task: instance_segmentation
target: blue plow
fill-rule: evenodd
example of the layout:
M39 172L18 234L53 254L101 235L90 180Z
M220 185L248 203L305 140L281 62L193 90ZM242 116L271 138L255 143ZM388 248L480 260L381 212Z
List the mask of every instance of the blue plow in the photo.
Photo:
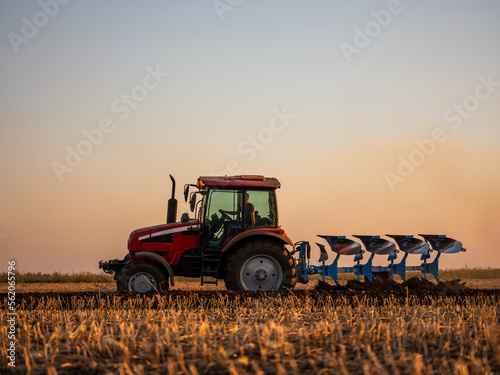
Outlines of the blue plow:
M395 242L373 235L352 235L361 241L361 243L343 236L317 235L325 240L336 255L332 263L326 266L328 255L325 244L316 243L320 250L319 266L310 264L311 250L309 242L301 241L295 244L295 252L299 252L299 258L297 268L298 280L303 283L308 283L310 274L321 274L323 282L328 275L339 286L338 274L353 273L359 281L361 276L368 280L382 280L388 277L392 280L396 274L406 281L406 271L418 271L422 273L425 280L430 273L439 282L439 259L442 253L450 254L465 251L461 242L455 240L444 235L438 235L418 234L422 238L417 238L412 235L390 235L385 235ZM351 267L339 267L338 263L340 256L353 256L355 265ZM388 255L389 264L385 266L373 266L374 255ZM419 266L406 266L407 257L411 254L419 255L422 262ZM365 252L371 253L366 263L361 263ZM436 253L434 259L430 261L432 251ZM403 253L402 258L398 261L398 253Z

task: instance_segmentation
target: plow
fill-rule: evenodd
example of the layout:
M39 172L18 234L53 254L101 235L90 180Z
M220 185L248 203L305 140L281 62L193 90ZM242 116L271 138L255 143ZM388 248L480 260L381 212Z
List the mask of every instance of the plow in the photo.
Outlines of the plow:
M352 235L362 241L360 243L344 236L317 235L326 241L336 256L331 264L327 265L328 255L325 244L316 243L320 250L319 266L310 264L311 254L311 247L309 241L300 241L295 244L295 251L299 253L299 257L297 267L298 281L304 283L309 282L309 275L317 274L323 277L321 281L325 281L326 277L331 277L338 286L338 274L354 274L359 282L361 276L370 281L376 280L383 281L389 279L394 280L394 276L397 275L406 282L406 272L411 271L421 272L425 280L430 273L439 284L439 259L442 254L448 254L466 251L460 242L444 235L418 234L422 238L417 238L412 235L385 235L392 238L396 243L376 235ZM339 259L342 255L347 256L354 256L355 265L348 267L338 267ZM373 266L374 255L387 255L389 264L385 266ZM407 259L410 254L419 255L422 262L419 266L406 266ZM362 263L364 252L371 253L367 261ZM398 261L398 253L403 253L402 258ZM430 261L432 251L435 253L434 259Z
M99 266L105 273L114 274L118 292L127 291L142 293L163 290L175 285L175 276L200 278L201 285L218 283L222 279L227 289L237 291L272 291L295 288L296 282L307 283L311 274L321 275L324 281L329 276L338 285L338 274L352 273L360 280L387 280L399 276L405 282L407 271L420 271L425 279L431 274L439 284L439 260L441 255L466 251L460 242L444 235L386 235L384 239L376 235L354 235L355 240L345 236L319 235L329 246L335 257L332 263L327 265L328 255L325 244L316 243L320 250L319 265L311 265L311 247L308 241L293 243L279 224L276 191L282 185L276 178L257 175L236 176L200 176L195 184L185 184L184 197L195 217L184 212L177 223L177 201L175 197L175 180L172 176L172 197L168 200L167 223L133 230L128 239L128 252L122 260L117 259L99 262ZM352 256L355 264L349 267L339 267L340 256ZM408 256L419 255L422 263L418 266L406 266ZM387 256L388 265L374 265L375 256ZM370 254L369 258L364 260L364 254Z

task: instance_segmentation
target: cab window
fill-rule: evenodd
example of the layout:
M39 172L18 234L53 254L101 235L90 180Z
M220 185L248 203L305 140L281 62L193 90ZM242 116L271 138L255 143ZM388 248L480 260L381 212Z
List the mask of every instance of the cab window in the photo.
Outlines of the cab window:
M277 207L274 190L270 191L247 190L248 196L248 204L244 205L247 211L253 208L255 217L255 227L271 227L275 228L278 227ZM246 211L245 216L245 226L248 227L248 214Z
M229 239L238 233L242 226L242 192L223 190L211 190L206 211L207 237L208 247L219 247L225 243Z

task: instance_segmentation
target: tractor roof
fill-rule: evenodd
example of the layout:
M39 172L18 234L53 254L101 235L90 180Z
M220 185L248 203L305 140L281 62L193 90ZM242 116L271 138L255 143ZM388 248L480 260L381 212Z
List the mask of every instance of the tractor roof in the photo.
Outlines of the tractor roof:
M234 187L251 188L275 189L280 187L280 183L276 178L272 177L266 177L258 175L243 175L239 176L202 176L198 178L198 185L201 180L201 183L206 186L214 186L222 188L236 188Z

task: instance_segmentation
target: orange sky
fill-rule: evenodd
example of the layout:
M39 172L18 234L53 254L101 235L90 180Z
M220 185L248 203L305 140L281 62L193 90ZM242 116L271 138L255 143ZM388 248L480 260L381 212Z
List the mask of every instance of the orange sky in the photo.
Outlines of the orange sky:
M365 143L363 153L348 155L348 150L342 148L332 152L315 165L290 164L277 168L265 167L266 161L255 162L259 167L246 173L264 173L281 179L282 187L278 192L280 215L280 223L294 241L304 240L317 241L316 234L346 235L359 234L407 234L428 233L445 234L463 242L468 252L442 256L442 267L500 267L500 258L496 237L498 219L500 179L485 165L478 169L477 150L472 146L446 145L441 153L437 153L394 193L389 190L379 167L392 159L390 149L381 152ZM26 176L13 176L11 184L4 185L4 189L13 199L2 202L2 209L10 214L2 219L2 227L8 237L2 239L2 256L5 260L15 258L23 270L48 272L97 271L98 260L120 258L125 254L128 235L135 228L164 223L166 201L169 197L170 183L167 173L160 174L153 168L137 173L132 180L126 170L117 175L104 168L91 179L84 176L71 178L60 185L50 174L39 178L36 185ZM195 182L197 175L187 178L188 172L194 173L190 165L180 164L171 168L179 186ZM493 165L500 161L496 150L489 150L487 156ZM179 213L189 211L178 189ZM454 169L450 164L450 158L464 167ZM375 257L378 264L385 264L385 257ZM420 263L416 257L408 260L414 264ZM347 257L342 263L349 264L352 260Z

